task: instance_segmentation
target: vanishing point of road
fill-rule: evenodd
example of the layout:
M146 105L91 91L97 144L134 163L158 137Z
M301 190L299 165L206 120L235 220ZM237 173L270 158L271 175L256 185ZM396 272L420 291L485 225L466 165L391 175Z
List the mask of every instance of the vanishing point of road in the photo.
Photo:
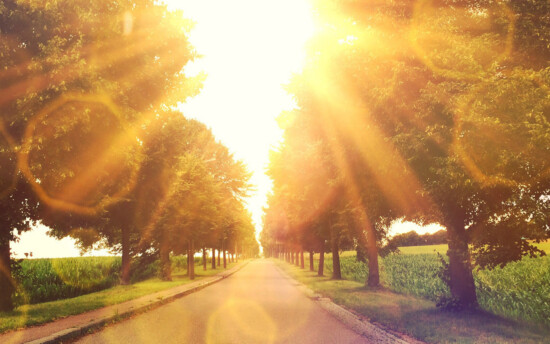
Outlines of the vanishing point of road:
M189 295L155 309L107 327L99 331L79 339L76 343L160 343L164 344L177 343L304 343L365 343L366 339L349 329L301 292L278 269L273 262L263 259L253 261L231 277L195 293Z

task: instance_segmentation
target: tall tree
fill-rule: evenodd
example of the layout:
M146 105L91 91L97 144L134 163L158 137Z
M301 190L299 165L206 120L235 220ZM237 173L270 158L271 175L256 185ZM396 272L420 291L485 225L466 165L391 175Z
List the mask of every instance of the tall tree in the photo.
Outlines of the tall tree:
M182 72L183 66L195 55L185 37L190 25L180 19L180 14L168 12L165 7L148 0L136 1L75 1L51 1L46 6L41 3L13 1L4 1L1 6L0 31L2 35L2 72L0 109L2 113L2 133L5 139L11 140L10 154L17 153L17 176L21 173L40 200L41 207L48 208L41 216L53 216L58 233L69 233L74 225L92 222L99 222L105 208L123 200L133 186L141 158L137 130L153 109L161 104L170 105L196 92L196 82L185 77ZM0 230L9 237L15 228L4 228ZM45 222L55 223L44 218Z

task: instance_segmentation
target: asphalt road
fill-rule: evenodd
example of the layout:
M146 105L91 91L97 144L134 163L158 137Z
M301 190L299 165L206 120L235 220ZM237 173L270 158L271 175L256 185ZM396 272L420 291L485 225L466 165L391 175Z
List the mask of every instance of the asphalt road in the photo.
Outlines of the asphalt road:
M254 260L237 273L223 281L148 312L136 316L79 339L76 343L209 343L316 343L365 343L366 339L352 331L299 291L291 282L282 275L273 263L267 260Z

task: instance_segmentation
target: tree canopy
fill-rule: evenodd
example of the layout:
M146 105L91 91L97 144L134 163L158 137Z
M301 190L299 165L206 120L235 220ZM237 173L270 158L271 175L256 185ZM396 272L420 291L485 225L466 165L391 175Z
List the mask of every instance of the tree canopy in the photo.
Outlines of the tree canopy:
M518 259L527 254L533 256L545 254L532 244L549 238L548 139L550 135L548 96L548 31L540 32L549 25L549 4L543 1L512 2L508 1L399 1L383 2L318 0L314 4L319 30L309 43L306 67L288 86L297 101L298 110L280 115L286 137L278 153L272 156L272 167L283 161L285 171L307 171L290 158L293 154L307 159L308 149L317 148L313 174L302 177L308 181L296 186L297 174L273 173L275 207L266 209L266 219L280 212L290 217L293 209L315 204L321 199L310 188L322 193L332 189L339 190L332 196L348 203L359 231L352 231L357 242L366 241L367 250L373 251L391 221L402 217L421 223L439 222L447 228L450 286L453 298L463 307L475 307L477 303L471 265L488 268ZM285 227L266 223L262 237L266 246L282 236L272 233ZM337 211L338 207L332 203L327 211ZM287 195L296 193L300 202ZM377 259L374 253L369 258L369 263ZM315 212L316 221L324 218Z

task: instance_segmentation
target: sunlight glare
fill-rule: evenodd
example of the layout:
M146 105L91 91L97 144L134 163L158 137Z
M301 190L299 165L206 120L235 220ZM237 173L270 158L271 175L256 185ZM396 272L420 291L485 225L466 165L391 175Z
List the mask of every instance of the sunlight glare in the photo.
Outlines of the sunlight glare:
M295 107L293 100L283 89L282 85L288 83L293 73L300 72L305 60L305 43L313 34L314 28L310 5L306 0L282 0L278 1L256 0L238 0L229 2L220 0L190 1L165 1L170 8L183 10L183 16L197 22L190 35L191 43L202 57L186 67L185 73L191 76L203 72L208 75L201 93L180 107L186 117L195 118L208 125L219 139L235 154L236 158L243 160L253 174L251 182L256 186L256 192L248 203L259 233L260 229L262 209L266 201L266 194L271 190L271 182L264 172L268 162L269 149L280 142L283 133L275 119L281 112Z

